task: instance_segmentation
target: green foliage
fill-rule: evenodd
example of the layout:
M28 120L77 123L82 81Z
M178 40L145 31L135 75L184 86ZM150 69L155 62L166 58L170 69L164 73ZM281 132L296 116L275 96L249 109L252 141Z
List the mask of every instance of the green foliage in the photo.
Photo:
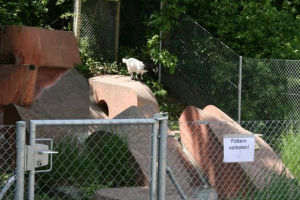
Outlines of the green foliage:
M87 38L81 38L79 44L79 50L83 64L75 66L76 69L83 75L88 78L91 77L106 74L122 74L126 73L124 68L120 66L115 62L112 63L105 61L102 57L99 61L95 55L94 51L90 50L92 49Z
M72 30L72 22L74 15L74 0L48 0L49 2L47 6L49 10L49 14L47 15L45 19L47 28L62 30Z
M300 43L300 34L298 30L300 25L299 10L300 1L286 1L270 0L258 1L246 0L236 1L224 0L208 1L200 0L199 2L191 1L186 3L187 13L189 14L214 35L240 55L254 58L299 59L300 57L299 47Z
M38 174L37 181L37 185L42 191L46 191L58 186L71 185L76 183L85 185L89 182L93 182L96 181L99 174L98 169L91 162L94 158L92 154L90 154L82 149L78 143L71 138L66 137L61 139L63 140L56 144L55 142L54 149L60 153L53 156L53 167L51 171L47 173Z
M171 54L169 51L162 49L160 52L159 45L160 38L158 35L154 35L151 39L148 40L147 45L147 50L149 54L151 57L152 61L156 64L159 62L168 69L169 69L170 74L172 74L175 72L175 68L178 62L178 60L176 56Z
M186 106L181 103L180 102L177 97L170 92L167 92L164 88L162 84L160 84L156 81L152 79L150 79L146 81L146 83L151 90L155 96L158 102L159 106L161 112L168 112L169 117L169 121L178 121L179 118L182 112Z
M44 18L47 12L47 8L46 6L48 2L48 0L33 1L23 0L0 0L0 24L5 25L17 25L38 26L43 26L44 22Z
M152 34L154 34L160 31L164 32L165 33L173 29L174 26L179 23L177 21L181 13L185 12L186 10L185 6L178 0L167 1L161 0L160 0L163 4L162 8L161 10L157 10L152 13L149 20L146 21L147 26L152 28ZM184 0L188 2L191 0Z
M271 199L289 200L294 199L298 199L300 198L299 189L300 183L296 180L294 180L287 177L283 174L279 175L273 172L264 172L269 174L265 181L269 183L268 184L263 186L265 187L261 189L257 188L253 191L249 191L249 195L245 197L241 196L242 197L235 199L247 199L249 198L254 200Z
M271 65L273 64L266 61L257 62L257 60L245 60L243 67L243 92L242 119L247 120L255 119L270 120L287 119L293 110L293 108L286 95L282 95L288 91L289 86L289 82L286 71L285 66L275 67Z
M131 162L132 156L129 150L127 139L119 136L115 134L103 131L99 131L92 134L85 142L94 158L94 161L100 162L99 170L100 174L100 180L107 185L111 185L111 187L120 187L131 186L135 185L134 176L135 173L133 165L136 163Z

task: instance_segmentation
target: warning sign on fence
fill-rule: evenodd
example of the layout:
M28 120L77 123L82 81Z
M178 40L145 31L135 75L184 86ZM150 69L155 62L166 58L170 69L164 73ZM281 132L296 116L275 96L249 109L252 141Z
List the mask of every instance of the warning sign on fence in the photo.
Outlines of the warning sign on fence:
M224 156L223 162L253 162L254 160L255 142L255 138L253 134L245 135L247 134L224 134L223 136Z

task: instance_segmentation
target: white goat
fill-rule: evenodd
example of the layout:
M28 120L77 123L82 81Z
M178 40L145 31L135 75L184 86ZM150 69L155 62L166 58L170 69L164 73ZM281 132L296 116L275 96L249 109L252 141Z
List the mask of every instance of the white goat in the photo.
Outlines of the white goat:
M123 57L122 62L126 64L128 72L131 77L132 80L136 79L139 73L141 75L141 79L143 82L143 78L142 75L147 72L148 72L149 68L141 61L138 60L134 58L130 58L128 59L124 58ZM134 73L136 73L136 77L135 78Z

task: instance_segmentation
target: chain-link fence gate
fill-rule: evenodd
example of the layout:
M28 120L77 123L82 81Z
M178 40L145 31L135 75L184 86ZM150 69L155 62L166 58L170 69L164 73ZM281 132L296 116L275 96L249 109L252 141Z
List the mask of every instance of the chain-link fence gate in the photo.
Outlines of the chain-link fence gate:
M27 142L25 138L25 122L18 122L17 126L1 126L1 144L5 146L1 151L1 188L0 199L21 199L28 194L28 199L141 199L180 199L215 200L228 199L259 200L263 199L274 200L300 199L299 183L300 179L300 121L245 121L240 124L235 122L217 121L168 122L169 131L165 132L167 126L165 114L152 119L100 120L32 120ZM223 162L224 154L224 135L255 135L255 150L253 162ZM41 155L54 152L59 152L47 161L43 159ZM247 145L241 140L232 145L235 149ZM243 156L243 151L237 151L235 157ZM15 135L17 131L17 139L15 144ZM32 164L38 168L32 168Z
M165 160L166 136L167 114L161 113L155 115L154 119L125 119L103 120L31 120L29 133L27 134L26 139L29 145L25 145L25 122L18 122L17 126L23 128L16 133L17 143L14 152L17 152L17 159L12 161L16 167L15 176L16 184L15 198L19 200L23 199L24 195L28 195L28 199L101 199L105 198L116 199L122 198L123 199L156 199L156 195L160 196L164 194L163 187L164 183L162 178L157 184L157 176L165 177L165 164L162 162ZM8 155L6 159L13 159L13 155ZM13 199L13 195L10 195L8 199ZM157 153L158 145L161 151ZM2 189L4 196L6 191ZM24 177L25 170L27 175Z

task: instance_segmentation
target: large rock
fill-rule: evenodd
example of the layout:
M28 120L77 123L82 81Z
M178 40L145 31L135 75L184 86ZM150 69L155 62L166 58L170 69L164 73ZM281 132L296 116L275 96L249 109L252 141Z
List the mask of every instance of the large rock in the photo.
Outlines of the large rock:
M28 108L34 101L40 97L43 90L50 87L55 84L60 77L70 68L73 68L75 64L82 64L76 39L73 32L52 30L34 27L20 26L4 26L4 30L0 34L1 53L0 60L0 124L3 124L3 114L7 105L11 103Z
M47 67L70 68L74 67L75 64L82 64L76 39L73 32L69 31L52 30L41 28L36 27L20 26L5 26L3 37L0 37L0 44L2 44L4 48L4 54L2 63L7 64L13 64L17 65L28 64L42 66Z
M131 80L130 76L108 75L103 75L105 76L94 77L88 80L95 100L99 106L105 107L107 109L106 113L109 118L113 118L120 113L131 106L136 106L141 108L147 105L152 105L156 109L155 112L159 112L159 109L157 101L154 96L150 89L144 84L138 81Z
M192 106L188 106L183 112L180 118L181 141L185 147L192 156L201 170L209 181L212 187L216 188L220 199L225 198L236 198L241 195L244 196L256 188L262 188L269 183L272 173L276 173L280 174L285 169L283 164L271 147L259 137L255 135L255 142L259 145L259 149L255 150L255 158L254 162L238 163L223 163L223 134L252 134L252 133L244 129L224 113L220 110L213 106L209 106L202 110ZM198 123L205 120L208 124Z
M61 74L59 76L55 73L51 73L51 71L46 70L44 74L52 76L52 79L48 77L49 81L44 80L41 78L38 79L37 84L38 92L35 101L28 109L39 115L43 116L47 119L100 119L107 118L103 112L97 105L91 95L89 85L87 81L77 70L73 68L66 71L61 70Z
M30 105L33 103L35 95L35 88L37 75L37 71L38 71L36 67L31 67L28 65L0 65L0 92L1 90L0 99L0 113L4 113L6 106L10 104L10 103L14 103L25 107Z
M151 137L151 127L143 125L135 126L113 126L113 127L114 132L120 136L126 134L126 138L128 138L129 146L132 155L135 159L142 173L137 181L143 180L145 182L141 185L145 187L125 188L120 188L100 189L94 194L93 199L97 200L106 199L144 199L148 197L149 193L149 183L150 161ZM180 175L177 179L178 183L185 193L190 198L195 198L194 189L203 185L197 169L186 156L182 150L181 146L175 138L171 137L168 140L168 145L167 164L174 174ZM115 117L115 119L140 119L145 117L140 108L132 106ZM166 195L172 199L181 199L175 187L169 177L166 175ZM106 130L110 130L108 126Z

